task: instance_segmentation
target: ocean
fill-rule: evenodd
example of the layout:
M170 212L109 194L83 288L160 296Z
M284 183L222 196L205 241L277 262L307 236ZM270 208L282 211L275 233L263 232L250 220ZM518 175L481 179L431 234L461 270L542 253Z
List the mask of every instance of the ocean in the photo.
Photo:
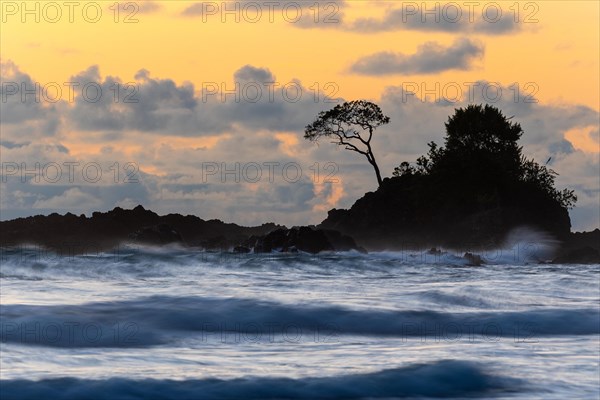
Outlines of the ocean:
M4 248L0 273L0 399L8 399L302 399L491 398L504 399L599 399L600 391L600 265L553 265L531 261L531 245L485 253L486 266L470 267L460 253L435 253L411 251L359 253L287 254L239 254L170 247L154 248L125 244L112 251L78 255L59 255L34 247Z

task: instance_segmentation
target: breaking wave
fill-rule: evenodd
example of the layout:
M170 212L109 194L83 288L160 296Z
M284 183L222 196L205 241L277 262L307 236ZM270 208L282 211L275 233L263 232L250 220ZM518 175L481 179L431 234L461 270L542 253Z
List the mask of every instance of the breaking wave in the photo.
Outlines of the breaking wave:
M90 303L79 305L33 305L13 304L3 305L0 317L0 338L3 342L60 347L146 347L167 343L177 338L210 333L239 332L252 336L280 334L296 337L316 332L331 338L348 335L407 337L435 337L448 340L477 336L487 340L508 337L524 341L540 336L587 335L600 333L600 312L596 309L549 309L500 312L442 312L422 310L354 309L336 306L293 305L249 299L159 296L152 296L132 300Z
M396 369L390 369L369 373L324 377L312 377L299 379L264 377L251 377L226 380L211 378L207 379L178 381L174 380L156 380L152 379L138 380L115 378L104 380L93 380L70 378L47 379L38 381L22 380L2 380L2 400L51 398L55 400L67 400L84 398L93 400L176 399L231 399L235 398L256 399L343 399L425 397L433 398L448 397L479 396L496 392L517 390L524 383L520 380L493 375L478 364L464 361L445 360L429 364L418 364Z

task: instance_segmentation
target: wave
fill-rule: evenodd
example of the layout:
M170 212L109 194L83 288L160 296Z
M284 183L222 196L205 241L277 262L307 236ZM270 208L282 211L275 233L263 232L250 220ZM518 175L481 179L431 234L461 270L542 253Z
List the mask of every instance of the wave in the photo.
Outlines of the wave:
M336 306L294 305L248 299L159 296L152 296L133 300L90 303L79 305L31 305L15 304L3 305L0 315L0 341L12 343L61 347L143 347L159 345L194 334L206 341L228 332L237 332L245 340L267 339L278 333L291 341L311 340L334 341L345 335L353 335L431 338L446 341L471 340L476 337L490 342L509 337L522 342L533 341L542 336L600 334L600 312L596 309L553 309L499 312L472 312L454 313L425 310L352 309Z
M324 270L346 271L359 270L384 270L407 266L420 266L424 265L464 267L471 263L464 255L466 251L481 257L484 264L491 265L520 265L550 260L557 243L551 238L527 228L522 228L513 231L504 243L493 250L479 251L467 247L460 251L439 249L435 251L426 250L420 251L411 250L375 252L368 254L363 254L356 252L326 253L314 255L300 253L296 254L240 254L224 252L210 252L178 247L158 247L134 245L122 245L108 252L101 251L78 254L67 251L60 255L46 249L34 246L4 247L0 248L2 262L3 279L54 279L58 275L89 277L113 276L117 278L124 276L136 276L153 277L172 276L191 269L205 268L209 270L217 268L254 269L258 268L275 269L281 268L313 271Z
M449 305L454 306L458 306L468 308L486 309L497 308L497 305L492 303L486 298L487 296L479 294L476 289L470 287L467 294L459 294L449 293L439 290L425 290L417 292L420 297L427 301L445 306ZM464 287L460 289L464 291Z
M521 380L493 375L479 364L455 360L444 360L428 364L420 364L368 373L327 377L311 377L299 379L262 377L251 377L226 380L210 378L206 379L178 381L174 380L156 380L152 379L136 380L117 378L102 380L93 380L70 378L47 379L38 381L24 380L0 380L2 388L1 395L2 400L51 398L55 400L67 400L84 398L92 400L147 399L232 399L236 398L255 399L346 399L425 397L432 398L474 396L516 390L525 383Z

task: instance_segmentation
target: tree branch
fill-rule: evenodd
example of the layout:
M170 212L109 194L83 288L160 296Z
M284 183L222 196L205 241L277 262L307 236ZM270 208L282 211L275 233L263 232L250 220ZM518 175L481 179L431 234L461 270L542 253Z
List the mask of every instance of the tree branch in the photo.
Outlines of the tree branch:
M364 151L359 149L358 147L353 144L349 142L344 140L343 137L338 135L338 142L332 142L340 145L344 145L347 150L351 150L364 155L368 157L368 153Z

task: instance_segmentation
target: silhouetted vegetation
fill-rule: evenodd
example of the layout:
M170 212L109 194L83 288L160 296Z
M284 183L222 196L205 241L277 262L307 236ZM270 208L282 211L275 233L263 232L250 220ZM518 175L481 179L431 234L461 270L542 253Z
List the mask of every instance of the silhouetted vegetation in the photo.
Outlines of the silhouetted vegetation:
M378 185L381 185L382 179L379 168L372 150L371 143L374 131L378 127L389 123L390 119L382 113L380 107L373 103L362 100L356 101L346 102L328 111L320 113L315 121L306 127L305 132L305 139L316 141L322 137L334 138L333 143L343 146L348 150L364 155L375 170Z
M401 163L395 170L392 178L386 178L376 192L368 193L354 204L350 210L331 210L327 219L320 226L324 228L339 230L354 237L361 244L371 248L379 246L396 246L408 243L414 246L430 244L437 245L463 246L467 243L480 245L484 247L497 245L513 228L525 225L546 231L559 238L566 238L570 231L570 221L567 208L574 205L576 198L572 190L559 191L554 187L555 172L524 157L518 141L523 133L521 126L507 118L494 106L472 105L459 109L448 119L444 146L439 146L433 142L429 143L429 151L412 165L407 162Z
M572 208L577 200L574 191L566 189L560 191L555 188L555 180L556 172L525 157L517 143L523 133L521 126L503 115L501 111L492 106L471 105L457 110L445 125L446 129L445 146L439 148L435 142L430 142L428 154L417 159L415 168L405 161L395 168L393 175L397 177L408 175L429 176L436 185L443 185L447 190L447 195L452 195L454 184L457 189L466 190L476 202L499 202L499 190L510 191L517 187L521 187L542 192L559 203L563 207Z

